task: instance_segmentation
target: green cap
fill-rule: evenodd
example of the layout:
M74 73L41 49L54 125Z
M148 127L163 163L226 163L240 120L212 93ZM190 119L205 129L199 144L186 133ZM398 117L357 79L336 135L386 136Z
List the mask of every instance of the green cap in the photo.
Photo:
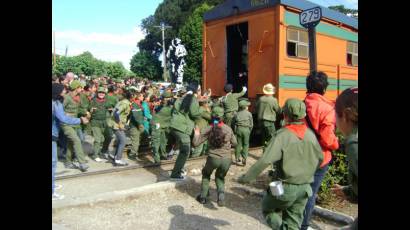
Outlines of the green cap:
M302 119L306 116L306 107L303 101L300 100L295 98L291 98L286 101L284 106L283 109L285 115L289 117L291 121L294 121Z
M219 106L216 106L212 108L212 116L222 118L224 115L224 110L223 108Z
M120 79L115 79L114 82L118 83L122 83L122 80Z
M129 86L128 88L127 86L127 90L128 90L135 93L135 92L139 92L138 91L137 87L133 86Z
M241 100L240 102L239 100L239 107L243 108L249 106L251 103L249 101L245 100Z
M77 80L73 80L70 84L70 89L73 90L74 90L80 87L83 87L81 82Z
M166 91L162 94L163 98L169 98L173 97L173 94L171 92L167 91Z
M99 94L101 92L106 93L106 89L103 87L99 87L97 91Z

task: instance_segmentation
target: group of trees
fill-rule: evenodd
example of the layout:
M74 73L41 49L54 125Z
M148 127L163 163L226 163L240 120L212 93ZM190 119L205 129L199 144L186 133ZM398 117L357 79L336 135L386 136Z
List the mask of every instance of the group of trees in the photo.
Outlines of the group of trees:
M160 29L156 27L162 22L173 27L165 30L165 42L167 50L173 38L179 37L187 50L189 55L185 58L187 65L185 68L184 81L195 81L200 82L202 70L202 35L203 13L209 10L213 7L225 1L223 0L164 0L157 8L154 14L142 20L141 26L146 35L138 44L139 52L135 54L131 61L131 70L139 76L142 76L156 80L162 78L162 72L161 63L158 59L162 52L162 47L156 43L162 44L162 34Z
M135 74L129 71L125 68L121 62L108 62L97 59L88 51L76 56L69 57L57 55L55 66L53 63L53 70L52 68L53 75L59 76L71 71L77 74L85 74L86 76L90 76L94 75L99 76L103 75L112 77L113 78L123 78L127 76L135 76Z

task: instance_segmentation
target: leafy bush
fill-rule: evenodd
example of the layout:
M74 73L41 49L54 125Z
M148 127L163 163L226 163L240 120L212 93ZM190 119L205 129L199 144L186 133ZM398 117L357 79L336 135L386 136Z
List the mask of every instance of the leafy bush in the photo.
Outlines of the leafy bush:
M333 153L332 160L329 165L329 169L322 181L320 189L318 193L319 198L323 203L331 199L332 194L331 189L335 184L344 185L348 185L348 177L347 179L348 171L348 166L346 158L346 154L342 151L334 151ZM338 130L335 132L339 139L339 143L344 143L344 138Z

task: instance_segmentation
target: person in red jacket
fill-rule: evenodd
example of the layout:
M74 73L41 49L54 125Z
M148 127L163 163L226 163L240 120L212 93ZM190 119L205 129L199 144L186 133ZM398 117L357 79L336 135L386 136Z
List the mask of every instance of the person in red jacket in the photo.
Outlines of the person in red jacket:
M302 223L301 230L305 230L308 229L313 210L315 205L316 195L320 187L322 181L328 169L328 165L332 158L331 151L339 149L338 139L335 134L336 118L334 102L324 97L324 95L329 84L328 81L328 76L323 72L311 72L307 77L306 82L307 94L305 98L305 103L307 112L306 121L307 124L314 132L322 149L323 155L323 160L319 168L315 173L314 180L311 184L313 195L309 198L304 211L304 218Z

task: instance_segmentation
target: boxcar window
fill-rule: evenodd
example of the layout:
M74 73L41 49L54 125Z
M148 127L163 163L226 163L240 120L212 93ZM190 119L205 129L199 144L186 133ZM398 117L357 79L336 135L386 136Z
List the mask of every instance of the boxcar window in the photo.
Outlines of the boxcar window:
M351 66L358 66L358 44L355 42L349 42L348 40L347 45L347 64Z
M292 28L288 28L287 33L287 52L288 56L292 57L307 58L308 58L308 35L307 31L300 30Z

